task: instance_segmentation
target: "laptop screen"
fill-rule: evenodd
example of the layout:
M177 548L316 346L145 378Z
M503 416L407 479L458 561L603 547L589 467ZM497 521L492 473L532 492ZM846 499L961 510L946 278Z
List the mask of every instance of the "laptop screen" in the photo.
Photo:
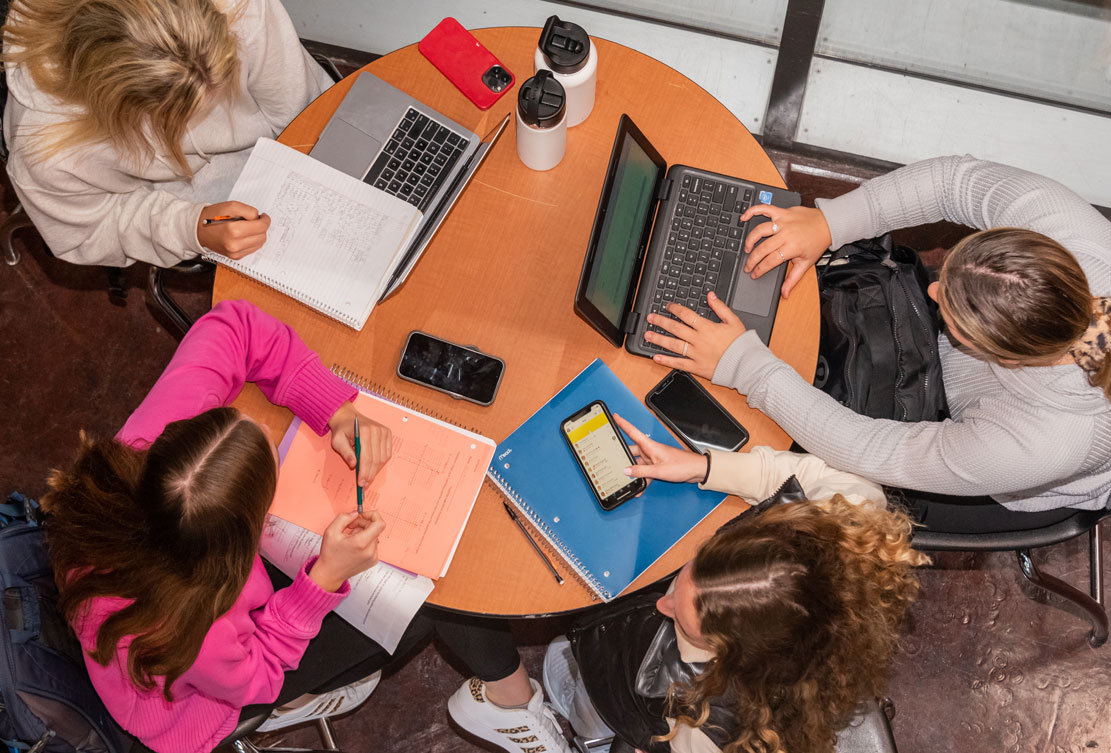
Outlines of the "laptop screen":
M646 246L654 208L657 188L667 166L646 141L641 145L638 133L623 126L618 132L597 214L576 305L590 310L588 317L598 327L598 317L603 319L619 345L622 321L630 306L633 290L640 273L641 254ZM621 125L633 125L624 118Z

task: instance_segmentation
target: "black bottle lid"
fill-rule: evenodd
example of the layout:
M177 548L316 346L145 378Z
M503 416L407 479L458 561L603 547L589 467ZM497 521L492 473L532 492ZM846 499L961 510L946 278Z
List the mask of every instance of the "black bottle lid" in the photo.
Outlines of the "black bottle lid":
M563 115L565 107L565 92L563 87L554 77L551 71L541 69L534 76L523 83L519 89L518 106L521 118L528 125L539 128L547 128L556 125Z
M590 51L590 40L585 30L579 25L569 22L561 21L555 14L547 19L540 38L539 47L550 67L553 71L563 74L575 73L585 65Z

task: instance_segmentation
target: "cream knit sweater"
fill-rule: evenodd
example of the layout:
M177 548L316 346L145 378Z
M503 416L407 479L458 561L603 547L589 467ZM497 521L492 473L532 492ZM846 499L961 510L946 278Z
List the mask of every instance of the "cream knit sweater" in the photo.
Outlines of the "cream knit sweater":
M110 143L89 143L40 160L28 136L49 125L70 120L78 110L38 90L26 69L12 65L5 67L10 92L4 115L4 134L11 153L6 167L19 199L54 255L73 263L124 266L139 260L166 267L201 253L195 228L203 205L224 201L258 137L274 137L310 102L332 82L301 45L291 21L279 0L240 0L233 9L233 32L238 36L241 67L236 96L191 125L183 137L184 152L194 172L192 180L182 179L166 155L158 154L145 164L130 164Z
M713 376L713 383L735 387L809 451L836 467L888 485L959 495L989 495L1013 510L1037 511L1063 507L1103 509L1111 495L1111 404L1100 389L1090 386L1080 368L1074 364L1010 369L978 360L953 347L944 333L939 340L945 387L952 418L940 423L904 423L858 416L804 380L749 332L738 338L724 354ZM1028 228L1053 238L1075 255L1086 274L1093 295L1111 296L1111 224L1081 198L1052 180L1017 169L964 156L929 159L882 176L841 197L817 202L831 229L833 247L895 229L945 219L977 228L1005 226Z

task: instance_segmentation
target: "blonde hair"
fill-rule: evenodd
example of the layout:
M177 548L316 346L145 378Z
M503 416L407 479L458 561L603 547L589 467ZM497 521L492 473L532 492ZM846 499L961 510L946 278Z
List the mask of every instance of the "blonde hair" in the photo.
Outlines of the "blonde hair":
M723 747L724 753L832 753L838 729L844 726L860 699L881 694L895 652L901 620L919 590L913 567L929 563L928 557L910 548L911 522L905 513L888 511L871 504L854 505L839 495L822 503L804 501L777 505L743 523L720 532L702 546L693 561L691 573L701 633L714 652L714 660L688 684L671 687L669 714L681 724L698 727L708 722L712 699L726 697L739 724L737 736ZM677 724L668 735L653 739L666 740L677 735Z
M208 0L13 0L7 23L3 26L4 62L25 66L39 90L81 111L73 119L32 135L35 153L43 158L79 145L107 141L132 161L150 160L156 152L167 154L182 175L192 175L181 142L190 120L217 91L230 96L239 71L236 38L231 29L231 19Z

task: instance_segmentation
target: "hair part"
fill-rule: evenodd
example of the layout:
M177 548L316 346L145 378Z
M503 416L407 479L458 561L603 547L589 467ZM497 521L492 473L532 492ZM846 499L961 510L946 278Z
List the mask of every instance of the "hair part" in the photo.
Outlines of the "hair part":
M164 696L169 702L173 682L192 665L214 620L230 609L242 591L252 569L265 518L276 488L277 470L270 441L260 427L234 409L216 408L193 418L171 423L148 450L136 450L115 440L90 440L82 434L78 458L69 469L52 471L42 505L48 517L47 540L60 594L59 607L71 625L81 619L91 599L117 597L131 602L102 621L91 657L104 666L114 659L121 639L133 635L128 651L128 674L135 687L151 690L161 676Z
M122 154L136 162L152 159L156 153L167 154L182 176L192 175L181 142L192 118L221 91L231 97L239 72L237 42L228 16L218 10L212 0L14 0L4 29L4 62L25 65L39 90L81 110L79 116L33 135L35 152L40 159L86 143L109 142Z
M801 502L778 505L740 525L727 529L705 543L694 558L691 573L702 634L716 655L705 671L688 684L671 688L671 712L681 724L698 727L709 719L711 699L728 697L743 728L724 748L725 753L774 753L833 750L837 731L846 724L857 703L869 694L880 695L896 648L899 626L919 587L912 569L930 560L910 547L911 523L905 514L890 512L871 504L855 505L838 496L824 502ZM675 737L678 726L660 740Z
M1034 231L1016 228L995 228L972 234L957 244L942 265L939 282L939 303L949 324L984 355L997 362L1013 361L1021 365L1044 364L1063 357L1070 347L1088 328L1092 314L1093 300L1086 276L1074 256L1056 241Z

